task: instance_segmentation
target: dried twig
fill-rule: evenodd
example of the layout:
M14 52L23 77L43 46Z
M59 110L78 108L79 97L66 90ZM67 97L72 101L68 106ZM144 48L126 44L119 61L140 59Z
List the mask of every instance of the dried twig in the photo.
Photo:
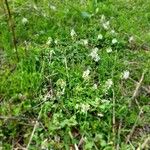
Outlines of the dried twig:
M135 99L137 97L139 89L141 85L144 78L144 74L146 73L142 73L141 79L140 80L137 84L136 88L133 94L132 99Z
M133 94L131 100L129 104L129 107L131 107L132 100L134 100L137 96L140 88L143 80L144 78L145 73L143 72L139 82L137 84Z
M39 123L38 120L40 119L42 112L42 111L44 104L43 106L42 104L41 109L39 113L38 117L36 121L33 129L28 143L26 147L26 150L28 150L32 141L33 137L37 127L38 127Z
M13 22L11 12L9 7L8 0L4 0L4 4L5 3L8 15L8 25L9 23L10 30L12 33L12 39L15 51L16 51L16 57L19 62L18 48L17 50L17 43L15 31L15 26Z
M14 116L9 117L5 116L0 116L0 119L5 120L29 120L26 118Z
M84 143L84 139L83 136L82 136L78 144L78 148L79 147Z
M69 130L69 135L72 140L73 140L73 136L71 132ZM74 145L75 150L79 150L79 149L76 143Z
M141 86L142 89L149 94L150 94L150 90L144 86ZM131 78L128 78L136 84L138 84L138 82Z
M113 125L112 128L113 136L114 148L115 146L116 135L115 131L116 133L115 128L116 121L115 112L115 98L114 89L113 91L113 111L112 115L113 113L112 120Z
M148 136L145 140L142 145L141 145L136 149L139 150L144 149L148 143L149 141L150 143L150 136Z
M130 140L130 139L134 132L138 121L139 121L140 117L143 112L143 106L140 110L140 111L134 124L130 132L127 137L126 141L126 145Z
M119 150L120 148L119 141L120 143L120 137L122 124L122 120L120 120L118 131L117 138L117 143L116 150Z

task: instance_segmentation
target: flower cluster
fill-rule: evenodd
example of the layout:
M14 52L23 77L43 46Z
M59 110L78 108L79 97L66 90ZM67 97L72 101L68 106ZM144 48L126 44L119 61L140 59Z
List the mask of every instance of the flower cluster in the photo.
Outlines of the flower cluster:
M23 19L22 17L22 24L24 24L24 25L28 23L28 19L24 17Z
M84 71L82 77L86 80L89 78L90 70L88 69Z
M101 59L100 58L97 52L98 52L98 48L94 48L90 54L90 55L95 62L97 62Z

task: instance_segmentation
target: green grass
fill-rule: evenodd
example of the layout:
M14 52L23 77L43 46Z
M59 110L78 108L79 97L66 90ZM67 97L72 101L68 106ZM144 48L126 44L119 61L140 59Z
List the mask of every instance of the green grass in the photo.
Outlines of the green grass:
M38 1L29 1L17 0L8 3L13 14L13 19L15 23L15 28L19 58L18 62L13 46L11 33L8 26L4 10L2 4L0 10L0 101L1 105L0 114L0 147L3 149L23 148L34 149L76 149L91 150L97 150L101 149L110 150L119 148L120 150L135 149L143 144L150 134L149 130L150 118L149 99L150 71L150 31L149 27L150 19L150 4L148 0L87 0L79 1L71 0L59 1L55 0L51 1L46 0ZM133 94L143 73L145 73L136 98L132 99ZM95 48L99 48L95 57L101 58L97 63L93 60L91 54ZM123 80L123 73L129 70L129 78ZM108 29L104 29L104 24L109 21ZM128 135L134 130L128 142L126 142ZM106 52L111 46L112 52ZM118 43L111 43L115 38ZM27 18L27 22L23 22L23 18ZM103 38L97 39L101 33ZM142 114L138 116L142 108ZM38 122L34 132L34 126ZM71 36L73 30L76 32ZM133 40L129 42L131 36ZM148 148L148 143L144 148ZM88 43L84 43L86 39Z

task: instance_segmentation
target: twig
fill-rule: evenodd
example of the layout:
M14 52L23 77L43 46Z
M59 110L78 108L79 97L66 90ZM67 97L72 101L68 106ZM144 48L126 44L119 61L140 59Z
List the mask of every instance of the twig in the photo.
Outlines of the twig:
M33 129L28 143L26 147L26 150L28 150L32 141L33 137L37 127L38 127L39 122L37 121L40 119L42 111L44 104L43 106L42 104L41 109L39 113L38 117L36 121Z
M15 31L15 26L13 22L11 12L9 7L8 0L4 0L4 4L5 3L8 15L8 23L10 27L10 29L12 33L12 39L14 47L16 53L16 57L19 62L18 48L17 50L17 43Z
M132 149L133 150L135 150L135 148L129 139L129 143Z
M144 86L141 86L142 89L149 94L150 94L150 90ZM138 82L131 78L128 78L136 84L138 84Z
M67 58L65 56L64 60L66 71L67 77L69 81L69 76L68 69Z
M134 100L137 96L140 88L143 80L144 78L145 73L143 72L139 82L137 84L133 94L131 100L129 104L129 107L131 107L132 100Z
M138 120L139 122L140 117L143 112L143 106L140 111L134 124L130 132L127 137L126 141L126 145L130 140L130 139L133 134L136 127Z
M71 132L69 130L69 135L71 139L72 140L73 140L73 136ZM74 145L75 150L79 150L79 149L76 143Z
M150 136L146 138L142 145L141 145L136 149L139 150L144 149L148 143L149 141L150 143Z
M114 146L115 148L115 144L116 136L115 138L116 135L115 130L115 126L116 122L115 119L116 121L115 116L115 98L114 89L113 91L113 114L112 118L113 116L112 120L113 126L112 125L113 138Z
M78 147L79 147L84 143L84 139L83 136L82 136L79 142Z
M9 117L5 116L0 116L0 119L7 120L29 120L26 118L14 116Z
M77 144L74 144L75 150L79 150Z
M144 74L146 73L142 73L141 79L140 80L137 84L136 88L133 94L132 99L134 99L138 94L139 89L141 85L144 78Z
M120 148L119 141L120 143L120 137L122 124L122 120L120 120L118 131L117 139L117 143L116 150L119 150Z

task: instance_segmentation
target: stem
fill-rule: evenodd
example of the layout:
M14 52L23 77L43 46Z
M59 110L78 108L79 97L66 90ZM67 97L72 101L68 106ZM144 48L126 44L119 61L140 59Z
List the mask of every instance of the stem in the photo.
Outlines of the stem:
M7 0L4 0L4 4L5 3L8 15L8 22L10 29L12 33L12 40L16 54L16 57L19 62L18 48L17 50L17 43L15 31L15 27L13 23L12 16L10 10L9 5Z

